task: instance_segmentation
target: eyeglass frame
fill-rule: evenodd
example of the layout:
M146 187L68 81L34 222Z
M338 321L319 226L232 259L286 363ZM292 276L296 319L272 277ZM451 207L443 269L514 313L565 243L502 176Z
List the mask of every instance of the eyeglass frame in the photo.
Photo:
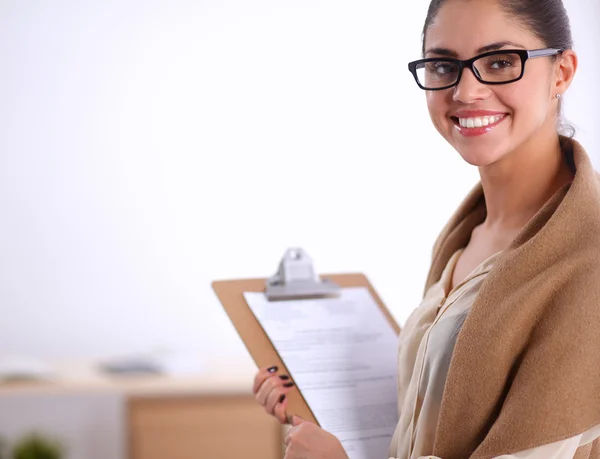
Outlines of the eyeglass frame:
M528 59L540 57L546 57L558 55L565 51L565 49L557 48L544 48L534 50L512 49L491 51L476 56L470 59L464 60L446 57L420 59L409 63L408 68L420 88L427 91L436 91L448 89L457 86L461 80L464 68L469 68L477 80L481 83L488 85L499 85L512 83L518 81L523 78L525 70L525 64ZM500 82L490 82L486 81L481 78L477 69L473 66L474 62L482 58L494 55L509 54L507 53L518 54L521 59L521 73L519 77L508 81ZM417 65L435 61L450 62L458 65L458 74L456 82L451 85L435 88L428 88L423 86L420 82L417 73Z

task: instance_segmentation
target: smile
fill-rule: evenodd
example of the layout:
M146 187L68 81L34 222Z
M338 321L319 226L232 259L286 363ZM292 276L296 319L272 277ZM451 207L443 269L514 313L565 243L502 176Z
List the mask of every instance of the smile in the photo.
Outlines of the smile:
M496 114L498 115L471 117L460 117L452 116L451 118L458 131L463 135L468 137L482 135L489 132L507 118L507 114Z

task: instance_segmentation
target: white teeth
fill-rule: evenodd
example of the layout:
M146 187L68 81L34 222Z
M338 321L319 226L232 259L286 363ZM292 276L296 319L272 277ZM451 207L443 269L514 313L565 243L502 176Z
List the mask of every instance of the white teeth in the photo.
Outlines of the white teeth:
M475 128L484 127L496 123L502 119L506 115L497 115L493 116L478 117L468 118L459 118L458 120L461 127L470 128Z

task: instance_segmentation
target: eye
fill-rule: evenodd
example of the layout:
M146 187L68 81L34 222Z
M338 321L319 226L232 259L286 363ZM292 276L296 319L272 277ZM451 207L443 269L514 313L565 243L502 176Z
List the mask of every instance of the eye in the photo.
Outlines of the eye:
M507 60L499 59L497 59L490 63L490 68L495 69L500 69L509 68L513 66L513 63Z
M435 72L442 75L450 73L454 70L452 65L447 63L439 62L437 62L435 68Z
M520 66L520 56L516 54L510 53L503 53L486 56L482 58L475 63L480 64L482 69L486 69L490 71L500 71L513 69Z
M433 74L442 75L446 75L455 72L456 69L454 65L448 62L440 61L432 62L427 66L428 72Z

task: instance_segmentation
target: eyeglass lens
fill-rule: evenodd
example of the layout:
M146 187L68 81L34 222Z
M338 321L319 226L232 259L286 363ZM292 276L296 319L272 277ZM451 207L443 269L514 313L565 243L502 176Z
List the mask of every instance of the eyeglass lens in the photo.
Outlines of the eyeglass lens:
M522 71L522 61L520 55L515 53L503 53L483 57L476 60L473 64L474 69L482 81L490 83L498 83L507 82L520 78ZM456 62L441 59L438 61L431 61L419 64L417 67L417 76L420 84L426 88L439 88L454 85L458 80L460 71L459 66Z

